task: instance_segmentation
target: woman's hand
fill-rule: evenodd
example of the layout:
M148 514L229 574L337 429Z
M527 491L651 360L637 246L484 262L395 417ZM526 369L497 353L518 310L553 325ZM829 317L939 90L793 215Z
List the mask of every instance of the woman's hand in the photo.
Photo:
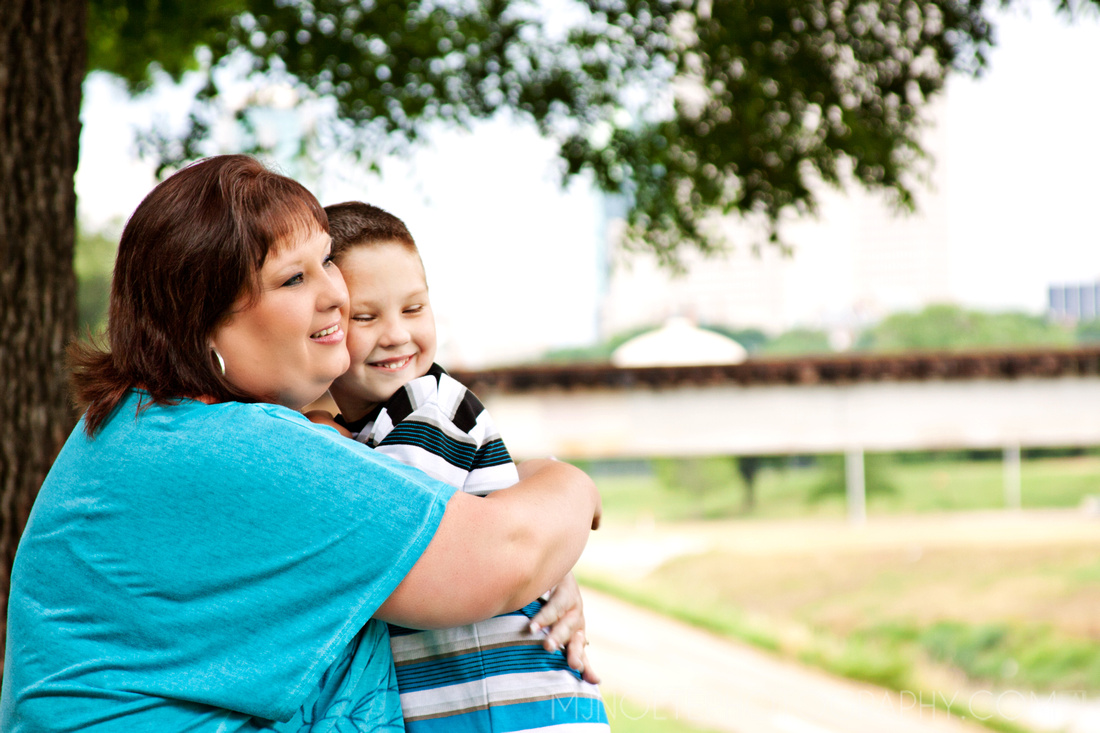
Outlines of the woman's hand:
M583 602L578 584L571 571L558 584L551 592L548 600L532 620L530 626L531 632L536 634L545 632L544 647L547 651L556 651L564 647L568 664L573 669L581 673L584 680L592 684L599 684L599 677L588 662L586 651L587 641L585 631L585 620L583 612Z

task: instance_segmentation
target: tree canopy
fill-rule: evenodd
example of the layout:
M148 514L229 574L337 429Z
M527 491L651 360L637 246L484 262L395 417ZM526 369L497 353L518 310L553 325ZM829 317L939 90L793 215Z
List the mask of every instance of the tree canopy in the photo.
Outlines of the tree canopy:
M887 353L918 351L960 351L1001 348L1065 348L1100 343L1100 319L1083 321L1072 325L1049 320L1041 316L1015 311L981 311L950 304L932 304L918 311L893 313L855 333L854 352ZM790 357L828 354L837 350L830 344L829 334L822 330L798 328L770 335L756 329L735 329L719 324L703 324L704 328L723 334L741 343L753 357ZM608 361L613 350L626 341L658 326L654 324L622 332L601 343L582 348L554 350L544 354L543 359L550 362L579 361Z
M1065 347L1074 345L1076 339L1072 329L1046 320L1042 317L1018 312L1005 312L993 313L971 310L948 304L936 304L927 307L918 312L894 313L862 333L857 341L856 348L882 352L925 350L959 350L1002 347Z
M911 206L925 155L920 138L925 103L942 89L949 72L980 74L995 36L990 16L1003 3L991 0L698 0L564 0L549 7L530 0L201 0L90 0L90 66L118 73L137 89L147 83L149 62L177 77L186 67L201 68L208 82L196 102L187 136L154 135L155 148L168 166L199 157L213 120L227 112L219 95L218 69L244 64L250 77L292 83L302 99L331 99L335 112L315 134L369 161L415 139L434 121L469 123L507 109L521 113L559 143L563 178L590 174L601 189L628 201L628 243L672 263L685 246L710 251L725 244L719 231L708 224L714 214L735 214L761 225L765 238L782 244L780 222L790 214L813 211L820 186L853 183L884 192L902 207ZM1068 14L1100 6L1100 0L1057 0ZM200 64L190 50L205 48ZM246 121L244 110L227 110Z

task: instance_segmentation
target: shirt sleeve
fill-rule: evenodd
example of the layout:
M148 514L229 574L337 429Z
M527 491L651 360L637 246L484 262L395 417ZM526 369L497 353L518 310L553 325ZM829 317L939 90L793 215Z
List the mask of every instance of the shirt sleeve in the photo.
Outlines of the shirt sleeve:
M44 508L34 515L20 559L21 608L62 610L69 622L36 620L54 658L46 661L66 671L48 682L54 694L90 694L89 689L118 690L224 708L271 720L287 720L300 706L324 672L408 572L432 538L454 490L285 409L268 405L202 405L191 403L115 416L94 439L67 446L43 490Z
M468 493L482 495L514 485L518 480L518 473L509 453L486 408L473 393L435 365L429 374L409 382L384 405L374 422L366 442L377 450Z

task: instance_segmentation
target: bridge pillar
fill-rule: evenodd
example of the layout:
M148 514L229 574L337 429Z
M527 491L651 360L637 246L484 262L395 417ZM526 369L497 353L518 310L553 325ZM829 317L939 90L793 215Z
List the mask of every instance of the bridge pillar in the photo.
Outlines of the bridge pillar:
M1003 477L1005 501L1006 507L1010 509L1020 509L1022 504L1021 453L1021 446L1017 443L1004 446L1003 452L1004 457L1003 470Z
M845 470L848 517L850 522L854 524L864 524L866 520L866 493L864 459L864 453L861 447L848 450L845 454Z

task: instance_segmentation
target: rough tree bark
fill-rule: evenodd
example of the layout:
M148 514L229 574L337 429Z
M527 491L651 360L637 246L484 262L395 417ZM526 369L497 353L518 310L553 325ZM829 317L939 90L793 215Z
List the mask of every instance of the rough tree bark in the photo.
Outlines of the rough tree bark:
M76 327L76 284L72 265L75 234L76 202L74 184L80 133L81 86L86 66L86 4L84 0L3 0L0 4L0 200L0 607L0 643L3 647L10 568L17 544L41 482L75 420L66 389L64 350Z

